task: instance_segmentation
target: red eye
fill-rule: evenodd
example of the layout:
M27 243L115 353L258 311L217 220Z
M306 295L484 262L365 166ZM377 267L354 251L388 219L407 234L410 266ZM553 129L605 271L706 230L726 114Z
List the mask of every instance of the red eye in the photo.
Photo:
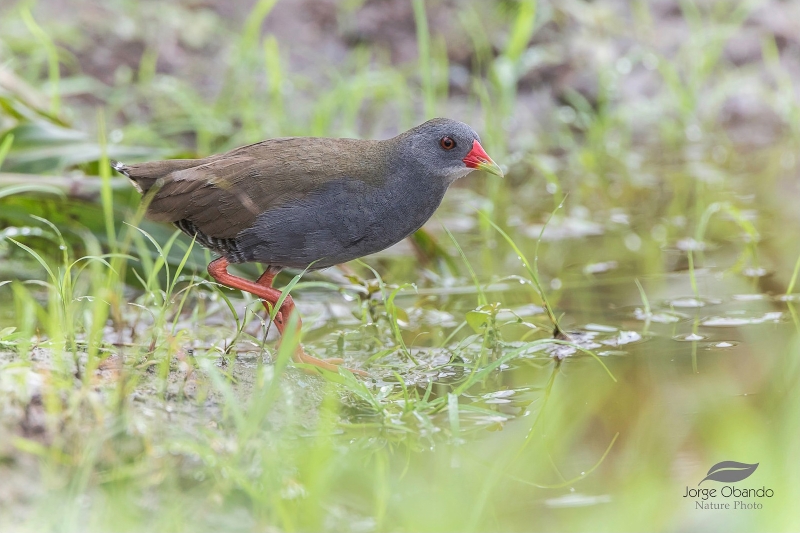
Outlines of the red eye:
M443 149L448 150L455 148L456 144L456 143L452 138L445 136L440 141L440 145Z

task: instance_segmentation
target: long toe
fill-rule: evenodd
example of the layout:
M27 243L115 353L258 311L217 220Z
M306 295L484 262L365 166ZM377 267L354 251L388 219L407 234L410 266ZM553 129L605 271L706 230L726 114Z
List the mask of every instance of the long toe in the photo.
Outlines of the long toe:
M339 358L321 359L306 354L302 348L298 348L294 358L296 362L310 365L336 373L338 373L339 365L343 364L343 359ZM365 377L369 375L365 371L347 368L351 373Z

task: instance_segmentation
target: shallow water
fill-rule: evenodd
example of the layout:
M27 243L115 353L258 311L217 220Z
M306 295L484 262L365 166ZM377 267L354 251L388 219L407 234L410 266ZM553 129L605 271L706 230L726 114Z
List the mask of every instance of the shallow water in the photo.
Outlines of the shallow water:
M427 229L448 249L439 221L450 227L475 271L486 305L462 262L453 269L435 258L423 266L408 241L368 259L387 283L383 299L370 271L353 264L357 275L348 280L336 270L309 275L304 281L336 281L340 294L329 285L300 287L294 296L305 321L305 348L319 356L344 358L349 366L369 369L369 379L335 384L291 368L281 377L279 398L254 429L242 430L232 412L262 396L274 358L274 330L264 351L259 320L252 320L228 357L219 353L233 341L233 318L218 295L198 292L176 321L173 362L160 371L142 371L143 348L152 332L152 320L136 306L124 306L123 329L107 326L116 362L97 371L99 398L114 390L122 368L136 369L139 381L126 394L131 411L124 419L148 453L116 458L139 466L118 489L120 507L130 495L151 490L150 468L185 488L183 493L160 487L156 502L181 498L186 524L226 523L226 529L243 531L274 522L274 511L259 512L269 497L306 520L298 529L374 530L694 530L735 531L796 529L800 471L791 467L800 439L797 295L785 295L793 251L777 228L786 226L780 213L756 218L765 237L753 243L729 218L715 219L714 240L695 240L681 217L651 217L645 208L560 211L545 229L534 208L509 216L508 232L530 261L537 254L542 285L565 334L560 344L549 342L554 331L521 259L470 207L478 195L456 188ZM771 497L684 497L722 460L758 465L750 477L732 485L707 480L699 488L771 489ZM35 389L45 382L54 362L45 342L28 359L3 351L7 391L26 381ZM8 286L0 288L0 326L20 326ZM56 487L53 496L20 506L32 514L76 497ZM230 391L209 377L204 361L233 379ZM98 506L111 497L106 482L98 482L91 491ZM733 512L703 506L717 504L762 506ZM470 374L497 364L466 388ZM43 291L33 284L28 288L44 304ZM526 205L522 192L508 207ZM131 517L131 524L149 523L150 517ZM232 300L240 317L247 302ZM130 291L136 303L143 303L141 292ZM248 481L263 489L245 492ZM385 301L395 290L394 309ZM373 297L358 299L367 286Z
M394 460L393 498L417 510L417 517L404 525L411 529L464 528L522 530L693 530L732 531L791 528L797 521L790 504L798 495L798 471L787 467L800 440L797 395L797 334L800 323L793 298L760 292L759 279L723 268L709 267L639 277L650 307L643 302L633 279L613 272L585 277L565 275L554 307L563 314L562 325L573 342L596 353L617 381L613 381L598 361L570 346L540 345L524 351L462 395L457 429L447 411L432 416L433 428L422 429L419 455ZM392 358L406 385L423 395L430 380L436 382L431 396L445 395L478 357L479 349L456 344L473 332L467 327L448 344L459 347L457 364L448 366L448 352L435 347L475 304L476 291L464 286L459 288L406 291L395 302L416 320L402 331L405 340L426 371ZM524 345L523 339L549 336L548 323L532 292L507 282L501 290L487 289L488 302L497 301L512 312L501 313L498 323L518 321L500 328L499 356ZM772 489L772 498L714 497L711 502L755 509L737 509L739 514L704 508L705 499L684 497L687 489L696 487L713 465L724 460L759 465L754 474L734 487ZM396 378L376 368L370 387L375 391L398 386ZM704 259L710 263L735 256L724 247ZM588 250L577 239L567 245L577 257ZM453 499L452 507L426 508L427 503ZM356 413L349 418L353 424L368 423L371 417ZM456 501L474 502L466 516ZM356 362L364 354L355 349L345 353ZM379 431L374 437L392 442L396 438ZM720 490L725 484L706 481ZM397 426L414 424L396 419ZM497 518L486 522L484 512Z

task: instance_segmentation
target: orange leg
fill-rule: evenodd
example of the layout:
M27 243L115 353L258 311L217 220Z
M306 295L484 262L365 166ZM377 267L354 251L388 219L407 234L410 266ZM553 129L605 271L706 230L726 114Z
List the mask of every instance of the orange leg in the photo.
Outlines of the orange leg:
M256 284L260 285L269 289L273 289L272 285L274 278L280 271L280 269L268 267L262 275L256 280ZM285 324L282 311L279 309L275 316L275 321L276 325L280 324L279 330L282 334L282 327ZM272 310L271 307L277 303L265 299L261 299L267 312L268 317ZM291 300L291 296L289 294L284 301L284 305ZM292 299L291 304L293 309L294 304ZM299 327L302 323L300 320Z
M282 334L282 328L288 323L284 316L288 317L290 313L294 312L294 302L288 293L281 307L275 315L275 322ZM268 267L266 271L257 279L256 283L273 290L272 284L275 276L280 272L281 268ZM304 353L301 347L299 357L305 360L302 361L313 365L312 360L319 361L319 359L314 358ZM343 363L343 359L337 358L328 358L323 361L329 364L337 365ZM271 307L265 299L263 303L268 315L271 313ZM302 324L300 317L298 315L299 328ZM287 310L287 301L290 307ZM273 307L276 304L272 303Z
M282 295L280 291L272 287L272 282L279 269L269 268L254 282L230 274L227 270L229 263L223 256L208 264L208 273L221 285L251 293L262 300L267 311L276 305ZM338 370L337 364L343 362L339 359L322 360L306 354L300 345L294 355L294 361L312 365L334 372ZM287 294L274 320L276 326L282 336L290 314L294 311L295 305L291 296ZM365 372L358 370L350 370L354 373L366 376ZM301 327L302 323L298 315L298 331Z

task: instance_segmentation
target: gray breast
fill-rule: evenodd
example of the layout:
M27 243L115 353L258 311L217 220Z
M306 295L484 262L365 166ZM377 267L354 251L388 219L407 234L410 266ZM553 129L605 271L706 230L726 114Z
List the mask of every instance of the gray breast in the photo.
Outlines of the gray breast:
M420 183L410 183L405 179L375 187L359 180L345 179L331 181L309 195L269 210L258 216L253 226L239 233L236 238L241 257L228 257L232 262L254 261L281 267L305 268L310 265L312 269L324 268L349 261L384 249L398 242L420 228L433 214L441 202L448 185L438 180L419 179Z

